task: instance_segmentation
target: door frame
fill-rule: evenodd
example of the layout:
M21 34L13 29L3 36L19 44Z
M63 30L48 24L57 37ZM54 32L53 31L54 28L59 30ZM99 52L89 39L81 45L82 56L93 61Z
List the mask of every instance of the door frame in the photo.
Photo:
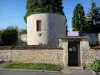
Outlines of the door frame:
M69 43L72 42L72 43L77 42L78 55L77 59L78 59L77 63L78 61L78 66L69 66L69 50L68 53L68 66L71 67L81 67L81 55L80 51L81 53L80 48L80 41L68 41L68 51L69 49Z

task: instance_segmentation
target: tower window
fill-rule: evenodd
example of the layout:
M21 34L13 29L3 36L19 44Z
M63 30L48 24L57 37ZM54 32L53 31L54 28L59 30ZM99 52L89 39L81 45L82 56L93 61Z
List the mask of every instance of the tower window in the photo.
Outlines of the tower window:
M41 20L37 20L36 23L36 27L37 31L41 31Z

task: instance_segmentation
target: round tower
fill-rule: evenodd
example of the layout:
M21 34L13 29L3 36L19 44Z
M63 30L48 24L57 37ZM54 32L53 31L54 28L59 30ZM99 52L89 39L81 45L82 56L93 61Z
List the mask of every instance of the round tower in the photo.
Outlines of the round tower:
M50 44L57 45L59 43L59 39L57 38L61 37L65 37L66 35L66 25L65 27L66 23L66 17L60 14L52 13L42 13L40 14L33 14L27 17L27 44L29 45L33 45L46 44Z

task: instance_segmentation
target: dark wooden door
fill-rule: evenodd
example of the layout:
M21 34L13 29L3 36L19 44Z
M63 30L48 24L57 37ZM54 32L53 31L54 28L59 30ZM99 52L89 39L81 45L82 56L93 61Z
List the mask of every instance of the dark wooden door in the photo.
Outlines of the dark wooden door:
M78 54L79 50L79 42L69 42L68 45L68 66L78 66L79 64L79 52Z

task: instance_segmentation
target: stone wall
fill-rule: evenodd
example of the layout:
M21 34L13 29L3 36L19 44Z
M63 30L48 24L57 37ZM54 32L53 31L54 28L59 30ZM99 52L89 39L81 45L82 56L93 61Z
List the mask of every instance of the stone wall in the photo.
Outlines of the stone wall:
M68 41L65 39L59 39L59 46L63 48L63 63L64 67L67 67L68 65Z
M84 58L88 56L84 54L87 54L85 53L89 51L89 43L88 39L82 39L80 42L80 56L81 66L84 66L88 64L85 62L86 58Z
M63 50L59 49L31 49L29 50L0 50L0 60L3 61L1 60L8 61L15 61L29 63L43 63L58 64L63 65Z
M83 40L81 41L80 42L80 48L81 56L81 60L82 66L86 66L87 65L88 67L89 63L90 63L94 61L95 59L99 59L100 61L100 49L96 49L95 47L95 49L90 47L89 45L89 41L87 40Z
M32 46L18 46L12 47L14 46L6 47L0 47L0 61L15 61L19 62L32 63L46 63L55 64L59 64L66 67L68 66L68 42L70 41L74 41L72 40L73 38L69 39L70 38L65 38L63 39L59 39L59 47L57 46L41 46L43 45L36 46L38 45L34 46L36 45ZM90 48L88 38L83 38L83 36L81 40L81 37L76 37L78 38L74 38L74 40L75 42L76 40L80 41L80 61L81 65L80 63L81 66L79 67L85 66L92 62L96 59L99 59L100 61L100 47L99 45L98 49L94 48Z
M89 41L88 38L84 38L83 36L82 38L81 37L77 37L76 39L75 38L73 39L72 37L64 38L64 39L62 38L62 39L59 39L59 41L60 42L59 45L60 47L63 47L63 63L64 63L64 65L65 67L68 66L68 42L76 40L75 41L77 40L77 41L80 40L80 67L83 67L83 66L88 66L90 62L90 63L93 62L95 59L99 59L100 60L100 48L99 49L91 49L89 45ZM70 38L70 39L69 39ZM80 38L81 38L81 39Z
M0 50L0 61L11 61L11 50Z
M100 49L89 49L88 51L84 51L83 54L83 59L84 61L87 65L92 62L96 59L99 59L100 61Z

